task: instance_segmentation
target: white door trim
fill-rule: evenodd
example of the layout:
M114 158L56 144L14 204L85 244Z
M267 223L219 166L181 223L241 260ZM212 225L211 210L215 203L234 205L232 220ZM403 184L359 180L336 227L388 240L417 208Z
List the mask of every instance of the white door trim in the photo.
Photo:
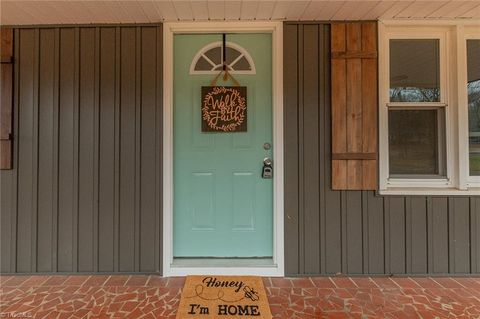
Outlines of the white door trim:
M164 24L163 52L164 56L163 94L163 255L163 276L181 276L195 274L240 274L271 276L284 276L284 181L283 132L283 24L279 22L174 22ZM177 33L221 33L224 32L251 33L257 32L272 33L272 83L273 123L273 157L275 172L273 182L273 260L272 266L233 267L174 267L173 262L173 35Z

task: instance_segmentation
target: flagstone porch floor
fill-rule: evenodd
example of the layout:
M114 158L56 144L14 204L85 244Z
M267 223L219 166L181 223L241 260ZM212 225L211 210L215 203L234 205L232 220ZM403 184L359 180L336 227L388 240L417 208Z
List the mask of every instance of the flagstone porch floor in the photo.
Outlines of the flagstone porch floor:
M480 278L424 277L304 277L300 278L263 278L269 299L271 311L275 318L468 318L480 318ZM180 277L172 278L164 278L157 276L127 275L22 276L0 276L0 318L113 318L174 318L184 280Z

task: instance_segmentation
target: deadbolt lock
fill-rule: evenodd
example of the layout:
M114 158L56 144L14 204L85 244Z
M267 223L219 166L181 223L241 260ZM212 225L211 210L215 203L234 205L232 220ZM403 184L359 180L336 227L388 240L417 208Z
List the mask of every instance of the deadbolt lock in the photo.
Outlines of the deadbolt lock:
M273 168L272 164L273 164L271 159L267 157L263 160L262 177L264 179L272 179L273 177Z

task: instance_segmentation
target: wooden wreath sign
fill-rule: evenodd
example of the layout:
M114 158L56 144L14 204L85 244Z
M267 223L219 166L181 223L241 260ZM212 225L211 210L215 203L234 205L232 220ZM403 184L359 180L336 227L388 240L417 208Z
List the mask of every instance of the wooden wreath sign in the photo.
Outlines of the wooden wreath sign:
M243 132L247 131L247 88L243 86L202 86L202 132Z

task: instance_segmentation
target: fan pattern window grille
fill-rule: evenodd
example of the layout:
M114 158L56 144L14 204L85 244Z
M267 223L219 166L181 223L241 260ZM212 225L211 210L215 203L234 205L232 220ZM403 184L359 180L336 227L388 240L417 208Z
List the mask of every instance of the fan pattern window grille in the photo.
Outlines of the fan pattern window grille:
M223 52L223 46L221 41L211 43L199 50L193 59L190 68L190 74L216 74L222 70ZM248 52L244 48L237 44L230 42L226 42L226 62L229 73L236 74L255 74L256 72L253 60Z

